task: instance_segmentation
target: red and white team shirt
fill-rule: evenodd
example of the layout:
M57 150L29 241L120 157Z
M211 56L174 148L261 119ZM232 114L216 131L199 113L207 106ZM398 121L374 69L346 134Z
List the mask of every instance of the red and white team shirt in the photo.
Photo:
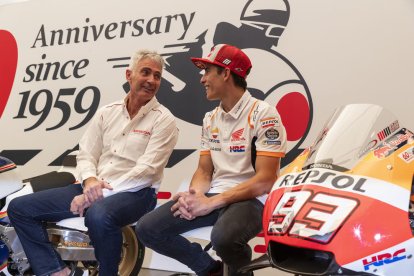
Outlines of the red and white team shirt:
M255 136L257 140L254 143L256 147L257 156L265 156L284 157L286 149L286 132L276 108L263 101L253 98L247 90L242 97L230 112L226 113L220 105L212 111L207 113L203 120L203 124L200 155L211 155L214 166L214 171L211 186L209 193L221 193L254 176L255 172L252 163L252 142Z

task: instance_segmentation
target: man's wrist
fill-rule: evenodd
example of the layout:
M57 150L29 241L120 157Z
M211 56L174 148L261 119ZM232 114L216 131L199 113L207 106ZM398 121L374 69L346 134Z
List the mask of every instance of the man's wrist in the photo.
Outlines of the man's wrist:
M97 179L94 177L90 177L82 181L81 185L83 189L88 185L88 183L92 182Z

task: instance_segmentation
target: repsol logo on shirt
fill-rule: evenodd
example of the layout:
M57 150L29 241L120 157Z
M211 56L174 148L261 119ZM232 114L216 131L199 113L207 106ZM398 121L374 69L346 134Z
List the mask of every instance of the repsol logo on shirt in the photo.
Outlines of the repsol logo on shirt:
M245 146L241 145L243 146L230 146L230 152L245 152Z

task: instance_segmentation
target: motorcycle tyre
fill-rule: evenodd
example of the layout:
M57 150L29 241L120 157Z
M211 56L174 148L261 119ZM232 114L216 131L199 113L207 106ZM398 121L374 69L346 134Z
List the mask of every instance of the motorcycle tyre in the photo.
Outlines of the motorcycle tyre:
M141 269L142 265L145 255L145 246L137 239L134 228L135 227L127 226L122 229L123 243L121 254L121 260L119 266L119 275L137 276Z

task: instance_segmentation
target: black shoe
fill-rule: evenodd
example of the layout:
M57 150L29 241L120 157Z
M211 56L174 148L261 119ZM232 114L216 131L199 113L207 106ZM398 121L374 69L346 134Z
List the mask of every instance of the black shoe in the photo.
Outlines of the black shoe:
M216 260L213 268L211 269L210 270L207 275L210 276L222 276L223 274L223 263L221 261L217 260Z

